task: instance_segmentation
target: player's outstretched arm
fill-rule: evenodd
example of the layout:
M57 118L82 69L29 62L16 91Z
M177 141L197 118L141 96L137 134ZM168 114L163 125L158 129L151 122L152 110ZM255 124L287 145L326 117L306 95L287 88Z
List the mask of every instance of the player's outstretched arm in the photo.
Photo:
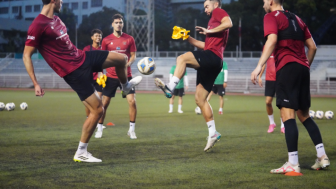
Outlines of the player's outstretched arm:
M133 64L136 58L136 52L130 52L130 58L126 66L129 67Z
M310 38L306 40L305 43L305 44L307 47L308 48L307 57L309 64L310 65L311 65L314 59L317 49L316 45L313 39L314 38Z
M35 47L29 46L25 46L23 54L23 61L27 71L34 85L35 91L35 95L37 96L41 96L41 98L44 94L44 91L39 85L37 81L35 76L33 64L31 58L31 57L35 50Z
M266 62L271 55L276 45L277 41L277 35L275 34L271 34L267 36L267 40L265 44L264 49L260 58L257 66L253 72L251 74L251 80L253 84L256 84L257 76L260 74L262 67Z
M214 33L221 32L230 28L233 26L231 19L229 16L224 16L226 17L222 18L221 23L220 25L214 28L209 30L203 27L197 26L195 27L197 31L199 31L200 34L204 34L205 35L209 33L209 34Z
M205 46L205 42L200 41L195 39L190 36L189 35L188 39L187 39L190 44L198 48L198 49L202 49L203 50Z

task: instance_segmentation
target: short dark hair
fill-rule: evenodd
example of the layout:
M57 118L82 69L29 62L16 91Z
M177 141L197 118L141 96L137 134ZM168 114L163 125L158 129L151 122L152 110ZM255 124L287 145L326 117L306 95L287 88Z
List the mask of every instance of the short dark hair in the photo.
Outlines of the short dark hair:
M97 33L103 35L103 32L101 30L97 29L93 29L91 32L91 36L92 36Z
M52 0L42 0L42 3L45 5L49 4L51 1Z
M283 5L284 1L285 0L275 0L275 2L281 5Z
M213 1L218 2L220 8L221 6L221 0L204 0L204 2L209 1Z
M113 23L115 19L122 19L123 21L123 16L120 14L116 14L112 16L112 21Z

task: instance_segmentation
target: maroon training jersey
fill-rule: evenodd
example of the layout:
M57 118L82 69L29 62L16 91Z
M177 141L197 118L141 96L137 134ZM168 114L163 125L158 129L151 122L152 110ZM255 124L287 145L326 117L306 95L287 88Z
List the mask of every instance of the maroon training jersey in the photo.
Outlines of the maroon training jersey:
M102 49L100 45L98 48L96 48L91 45L87 45L89 46L85 46L83 49L83 51L99 50L103 50ZM96 80L98 76L98 72L93 72L93 79Z
M220 32L210 34L206 34L205 45L204 50L210 50L216 54L216 55L222 59L223 59L223 53L225 49L227 43L229 32L229 28L225 30ZM215 28L221 24L221 21L224 17L229 16L225 10L218 8L217 8L213 10L211 18L208 23L208 30Z
M112 52L116 52L124 54L128 57L128 60L130 57L130 52L136 52L136 46L133 37L125 33L121 33L123 34L118 38L113 33L103 39L102 44L102 50L107 50ZM107 73L107 77L114 78L118 78L114 67L111 67L106 69ZM127 69L127 77L132 77L131 69L129 66Z
M280 70L283 66L290 62L296 62L308 67L309 69L309 64L305 52L304 45L304 41L289 39L285 39L287 40L282 40L278 41L276 46L274 50L274 56L276 68L276 71ZM287 28L289 24L288 20L284 13L280 11L273 11L273 12L266 14L264 18L264 36L266 39L268 35L273 34L278 35L278 30L283 30ZM296 18L300 27L304 33L304 40L308 39L312 37L308 28L304 22L296 15Z
M266 80L269 81L276 81L276 74L275 63L273 54L272 54L267 61L266 74Z
M28 30L27 37L25 44L27 46L31 46L37 48L38 50L49 65L60 77L63 77L75 70L82 65L85 59L85 53L81 50L77 49L70 40L67 31L66 27L59 17L55 16L52 19L45 16L46 15L39 14L34 20L30 26Z

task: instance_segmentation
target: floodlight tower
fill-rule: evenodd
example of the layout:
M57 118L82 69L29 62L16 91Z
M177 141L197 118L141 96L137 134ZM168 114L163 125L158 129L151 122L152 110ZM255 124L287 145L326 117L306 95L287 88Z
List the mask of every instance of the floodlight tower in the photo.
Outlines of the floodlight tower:
M147 56L154 56L155 46L155 27L154 22L155 24L154 13L154 0L126 0L126 19L127 24L126 29L127 29L127 33L133 36L136 44L139 51L145 51Z

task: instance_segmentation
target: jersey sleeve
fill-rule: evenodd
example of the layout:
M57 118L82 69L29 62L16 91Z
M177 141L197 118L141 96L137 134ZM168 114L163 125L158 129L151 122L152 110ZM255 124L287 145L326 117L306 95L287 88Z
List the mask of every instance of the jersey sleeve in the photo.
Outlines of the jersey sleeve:
M271 14L266 14L264 18L264 37L267 38L267 36L271 34L276 34L277 36L278 32L278 27L276 17Z
M40 26L36 24L35 26L34 22L29 28L27 34L27 38L25 44L25 45L30 46L37 48L39 46L41 38L42 38L43 32L44 29L40 27Z
M297 16L296 17L297 19L301 28L304 32L305 40L311 38L312 36L306 24Z
M214 19L220 22L221 22L221 21L224 17L229 16L227 12L224 10L219 8L215 8L217 9L214 9L213 13Z
M106 39L103 39L101 45L102 50L107 50L106 43Z
M130 39L130 52L136 52L137 50L134 39L132 36Z

